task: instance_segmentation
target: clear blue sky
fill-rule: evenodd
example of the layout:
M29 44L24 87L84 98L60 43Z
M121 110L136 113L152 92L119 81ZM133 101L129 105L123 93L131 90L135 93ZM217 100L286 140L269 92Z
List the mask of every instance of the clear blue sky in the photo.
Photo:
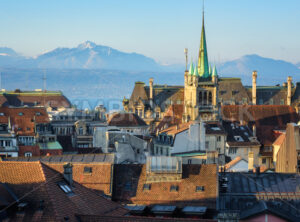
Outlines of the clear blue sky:
M138 52L153 58L162 63L184 63L183 48L188 47L191 55L196 57L200 39L202 12L202 0L63 0L0 0L0 46L6 46L14 49L18 52L29 56L33 56L58 47L76 47L79 43L89 40L127 52ZM300 62L300 0L205 0L205 18L209 57L211 61L222 61L237 58L246 54L258 54L262 56L286 60L292 62Z

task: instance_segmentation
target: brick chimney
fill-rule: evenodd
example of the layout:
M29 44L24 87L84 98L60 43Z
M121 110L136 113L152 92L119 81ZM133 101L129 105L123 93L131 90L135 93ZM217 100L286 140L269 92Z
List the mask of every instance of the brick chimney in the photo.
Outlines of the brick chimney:
M287 79L287 105L291 105L292 90L292 78L290 75Z
M68 163L63 166L64 168L64 172L63 174L64 178L70 187L72 188L73 182L73 178L72 171L73 165L70 163Z
M149 94L150 104L151 108L153 108L153 83L154 79L152 78L150 78L149 81L149 92L150 90Z
M248 170L249 172L253 172L254 164L254 154L251 150L249 153L248 151Z
M252 76L252 104L255 105L257 104L256 91L257 74L257 71L253 71Z

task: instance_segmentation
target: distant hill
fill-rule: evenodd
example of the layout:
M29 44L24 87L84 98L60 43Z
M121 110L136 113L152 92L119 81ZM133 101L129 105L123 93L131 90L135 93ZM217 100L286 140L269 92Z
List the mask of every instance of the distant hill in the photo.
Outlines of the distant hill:
M300 69L294 64L281 60L276 60L269 58L265 58L258 55L246 55L236 60L230 61L224 63L219 66L219 72L222 76L235 77L241 77L248 85L251 81L252 71L257 69L258 73L258 84L264 84L264 85L281 83L287 80L287 76L291 75L296 81L300 81Z
M125 53L107 46L96 45L95 43L87 41L74 48L58 48L38 56L29 58L20 55L10 48L0 48L0 66L2 87L10 90L18 88L23 89L30 89L43 88L43 83L42 79L45 71L47 78L47 89L62 90L69 98L122 98L130 95L135 81L144 81L147 85L149 77L154 77L154 83L176 85L183 85L184 81L184 66L180 65L164 66L158 63L153 59L137 53ZM285 61L262 57L258 55L247 55L238 59L226 62L217 66L218 72L221 77L241 77L244 84L251 85L251 77L253 69L258 71L258 85L270 85L281 84L286 81L288 75L292 76L294 82L300 82L300 64L296 65Z

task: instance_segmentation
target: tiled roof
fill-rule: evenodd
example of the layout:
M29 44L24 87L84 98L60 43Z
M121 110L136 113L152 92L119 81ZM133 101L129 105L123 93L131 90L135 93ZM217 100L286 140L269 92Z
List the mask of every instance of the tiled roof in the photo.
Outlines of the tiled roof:
M110 196L112 192L112 173L113 165L110 163L96 163L90 162L92 163L73 163L73 180L86 187L103 194L108 195ZM64 163L47 163L48 166L53 169L61 173L63 173L64 169L63 168ZM91 168L91 173L85 172L84 173L85 168Z
M71 107L71 104L69 100L60 92L36 92L32 91L30 92L8 92L0 93L0 105L5 107L10 106L14 106L16 107L25 105L30 106L44 106L48 107L49 106L53 108L63 107L67 108Z
M245 217L244 211L251 211L252 208L258 205L260 200L263 200L277 209L286 215L294 216L298 214L298 220L291 220L294 221L299 221L299 212L296 211L300 206L300 191L298 185L300 182L300 177L298 174L268 173L238 173L228 172L220 175L222 178L226 178L226 189L220 192L219 203L219 207L220 211L236 211L243 212L241 215Z
M213 209L216 207L217 187L217 169L215 164L199 165L183 165L182 180L171 182L157 182L151 183L151 189L146 191L143 188L147 178L146 169L146 165L115 165L114 170L114 180L113 200L114 200L124 203L132 203L140 205L169 204L178 206L193 205L193 206L197 205L206 206ZM205 191L196 192L196 186L203 186ZM178 191L173 192L169 189L173 185L178 186ZM168 176L161 173L161 177Z
M166 112L162 120L155 129L154 132L159 131L165 128L166 127L170 127L174 125L178 125L182 123L182 119L183 111L184 106L182 105L171 105Z
M275 141L273 144L274 145L280 146L283 142L285 138L286 134L284 133L282 133Z
M35 124L48 123L50 122L48 115L45 109L46 108L34 107L11 108L7 107L0 107L0 123L4 124L8 124L10 118L11 127L14 128L15 132L19 135L24 135L33 136L34 134L35 128L34 130Z
M39 161L47 163L64 163L68 162L73 163L100 163L104 162L109 163L114 163L114 154L66 154L64 155L43 156L33 157L19 157L5 158L2 160L7 161Z
M233 122L239 122L243 121L251 128L255 123L256 129L256 135L258 139L263 145L267 146L271 146L277 137L272 130L281 129L285 129L287 123L293 122L297 123L299 120L299 116L296 112L294 108L290 106L280 105L227 105L222 107L222 119L226 121Z
M83 215L78 215L78 218L79 216L81 222L96 222L100 221L111 222L120 222L118 221L127 222L145 222L149 221L149 222L153 221L157 222L180 221L192 221L198 222L196 221L203 222L217 222L217 220L209 219L203 219L183 218L170 218L156 217L152 217L132 216L101 216Z
M243 159L239 156L237 157L225 165L225 169L227 170L236 164Z
M64 181L62 174L61 174L40 162L8 162L0 162L0 173L0 182L7 183L15 193L31 206L29 209L25 211L27 221L33 218L34 212L38 209L40 201L44 201L44 207L41 218L41 221L62 221L67 218L71 221L76 221L75 214L104 215L114 215L118 216L126 214L129 211L114 202L108 200L94 192L75 182L73 189L74 195L67 195L58 185L59 182Z
M250 138L253 137L252 131L249 129L247 125L240 125L239 123L233 122L234 123L231 122L223 121L223 127L224 127L227 134L227 141L226 141L229 146L247 146L245 147L254 146L260 146L260 143L257 141L251 141ZM241 138L238 140L237 141L236 137L237 137Z
M133 113L115 113L111 115L108 120L108 126L115 126L120 127L124 126L128 127L132 127L147 126L143 119L140 118L137 114Z

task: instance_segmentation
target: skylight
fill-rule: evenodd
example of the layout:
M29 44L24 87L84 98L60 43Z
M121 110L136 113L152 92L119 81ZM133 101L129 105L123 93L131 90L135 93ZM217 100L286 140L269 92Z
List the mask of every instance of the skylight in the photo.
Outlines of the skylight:
M67 194L72 194L73 192L69 185L68 185L64 182L62 182L58 184L61 189Z
M170 192L177 192L179 189L180 188L176 185L171 185L170 190Z

